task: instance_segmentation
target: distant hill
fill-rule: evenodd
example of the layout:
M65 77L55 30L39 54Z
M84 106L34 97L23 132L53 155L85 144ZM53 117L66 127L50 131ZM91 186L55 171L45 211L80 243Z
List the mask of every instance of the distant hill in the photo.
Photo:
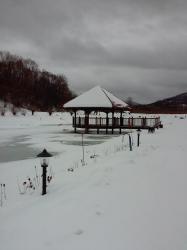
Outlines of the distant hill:
M180 94L173 97L172 97L157 101L153 103L145 105L135 105L133 108L133 112L137 112L156 113L187 113L187 92Z
M0 52L0 98L5 104L10 103L17 107L28 108L26 109L35 110L47 111L54 110L60 110L63 104L73 98L73 94L69 88L67 80L64 75L56 75L44 70L41 71L38 66L33 60L29 59L25 59L19 56L11 54L7 52Z
M187 105L187 91L186 93L180 94L173 97L168 98L166 99L160 100L149 105L154 105L163 106L167 105L168 106L178 106L178 107L180 106Z

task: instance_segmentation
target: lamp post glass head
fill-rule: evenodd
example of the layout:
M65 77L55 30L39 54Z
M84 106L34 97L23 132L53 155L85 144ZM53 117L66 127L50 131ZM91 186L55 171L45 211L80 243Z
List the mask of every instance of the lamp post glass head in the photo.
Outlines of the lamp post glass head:
M49 159L45 158L41 158L40 161L41 165L44 166L48 166L49 164Z
M49 157L50 157L54 156L48 152L47 151L45 148L42 152L37 155L37 157L38 157L42 158L40 160L41 165L46 166L49 164Z
M140 135L141 131L141 129L137 129L137 134Z

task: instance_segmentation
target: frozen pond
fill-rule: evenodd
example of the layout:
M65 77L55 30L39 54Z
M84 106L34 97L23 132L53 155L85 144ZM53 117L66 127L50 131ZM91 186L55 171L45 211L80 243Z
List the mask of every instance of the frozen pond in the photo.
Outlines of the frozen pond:
M5 142L0 145L0 161L1 163L5 162L9 162L22 160L31 159L35 158L36 156L40 151L40 150L33 147L32 148L32 144L27 142L30 136L26 135L21 135L23 136L18 136L14 137L9 141ZM82 139L81 134L61 133L57 132L58 136L54 137L53 135L53 138L50 142L57 142L62 145L66 145L81 146L82 144ZM95 135L84 135L84 146L90 146L100 144L111 138L111 136ZM54 135L56 133L51 133Z
M79 133L74 133L62 132L60 137L59 136L53 139L52 142L58 142L65 145L80 146L82 146L82 135ZM84 134L83 139L83 145L86 146L91 146L104 143L106 141L112 138L113 137L120 136L118 135L106 135L88 134Z
M66 129L62 130L60 126L51 124L44 124L46 125L39 126L38 129L33 132L29 130L25 131L27 134L17 136L13 136L10 140L0 143L0 163L16 161L36 158L36 156L42 149L35 148L32 142L28 141L32 138L35 142L38 136L43 136L46 142L53 143L57 143L57 146L63 147L62 150L63 151L65 147L70 145L73 146L82 146L82 135L79 133L73 133L71 129ZM83 140L84 142L84 146L93 146L98 144L102 144L113 137L119 136L118 134L114 135L110 135L98 134L100 135L89 133L91 134L84 134ZM41 127L45 127L45 130L41 129ZM56 127L56 129L52 128Z
M6 142L1 145L0 146L0 162L6 162L23 160L28 159L35 158L39 151L38 149L35 149L31 147L31 144L24 142L27 140L27 136L16 136L18 137L14 137L11 141Z

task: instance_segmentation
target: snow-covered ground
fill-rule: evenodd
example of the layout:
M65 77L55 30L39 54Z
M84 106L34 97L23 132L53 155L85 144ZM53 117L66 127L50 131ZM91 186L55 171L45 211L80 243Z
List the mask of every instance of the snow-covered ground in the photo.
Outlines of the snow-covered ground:
M0 250L42 250L46 249L59 250L170 250L187 250L187 167L186 163L187 143L187 119L180 119L180 116L161 116L164 128L158 130L153 134L148 134L146 130L141 132L141 144L139 149L136 145L137 136L135 131L133 134L133 151L129 151L127 136L115 134L106 136L93 134L84 136L85 166L81 164L82 155L81 134L72 134L71 117L67 114L54 114L48 117L48 114L37 113L33 116L29 115L14 117L10 115L0 118L0 172L0 183L5 184L6 200L4 196L4 190L2 186L2 203L0 209ZM49 163L48 173L53 175L52 181L47 188L47 195L41 197L41 183L38 187L36 175L41 176L40 160L34 156L44 148L54 154ZM25 192L22 183L30 177L37 189L35 190L28 189L23 195L18 192ZM68 172L68 168L75 170Z

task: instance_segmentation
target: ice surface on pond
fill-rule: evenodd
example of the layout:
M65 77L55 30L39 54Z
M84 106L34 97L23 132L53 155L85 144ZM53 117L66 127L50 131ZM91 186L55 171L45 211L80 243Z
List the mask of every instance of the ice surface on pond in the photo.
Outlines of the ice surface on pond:
M27 136L17 136L19 137L14 137L11 141L4 143L1 145L0 146L0 162L5 162L16 161L34 158L38 152L38 150L31 147L31 144L24 142L27 140L26 137Z
M33 159L43 148L48 147L49 142L53 144L56 143L59 149L61 145L74 146L82 146L82 139L80 131L77 134L73 133L73 129L71 125L66 125L68 124L65 120L65 124L57 122L51 123L50 122L56 119L51 116L49 124L46 120L40 118L39 123L36 127L36 129L34 125L32 128L33 121L37 122L37 117L27 118L33 120L30 124L26 119L22 121L22 117L20 122L17 117L12 119L18 120L18 124L7 122L6 126L1 127L2 139L0 143L0 162L9 162L29 159ZM103 143L108 140L119 135L118 133L113 135L106 135L102 134L92 134L94 131L90 131L91 133L87 135L86 133L84 136L84 146L92 146ZM13 134L7 139L3 140L3 136L9 135ZM44 138L46 142L41 147L42 139L40 138ZM35 144L38 139L40 146L35 147ZM1 126L6 119L6 118L0 122L2 122ZM18 133L18 137L14 135ZM59 150L62 152L64 149ZM55 152L55 149L52 150Z
M93 134L84 134L83 137L83 145L86 146L91 146L104 143L105 142L108 140L113 138L119 136L119 134L114 135L105 135L99 134L101 135ZM59 141L63 144L70 145L82 146L82 135L80 133L76 134L67 133L63 134L62 132L61 138L64 138L65 136L65 139Z

